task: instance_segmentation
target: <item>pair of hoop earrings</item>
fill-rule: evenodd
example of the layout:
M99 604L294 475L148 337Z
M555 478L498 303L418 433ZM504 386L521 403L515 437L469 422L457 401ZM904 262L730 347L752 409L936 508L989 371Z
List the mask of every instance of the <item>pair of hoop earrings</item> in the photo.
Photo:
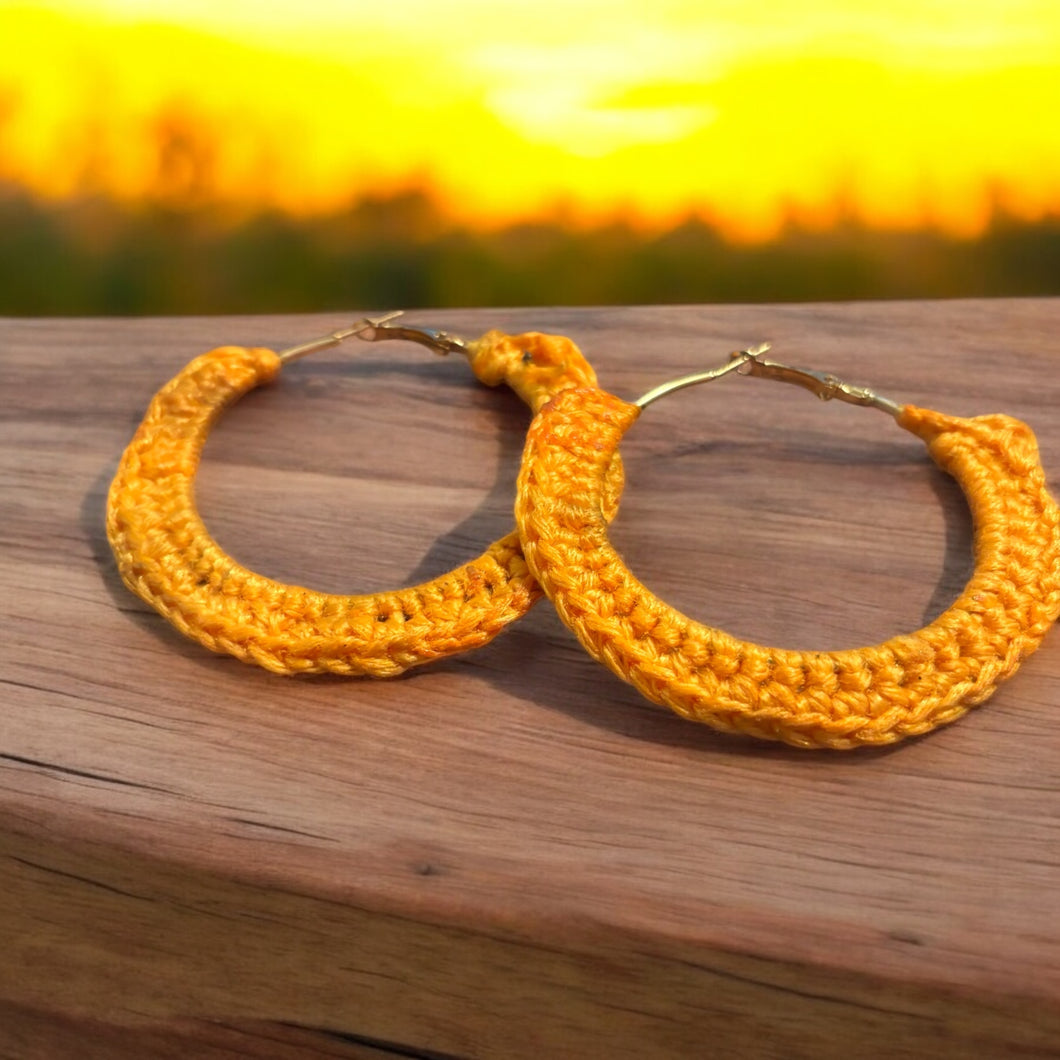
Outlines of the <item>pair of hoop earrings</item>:
M108 496L107 531L123 581L181 631L205 646L283 674L322 672L389 678L415 666L484 645L545 593L588 652L656 703L717 729L812 748L844 749L889 744L951 722L985 699L1037 646L1060 612L1060 512L1049 494L1034 435L1024 423L1001 414L964 419L894 402L826 375L768 361L765 346L739 352L717 369L664 384L630 404L599 388L592 368L570 339L534 333L511 337L495 330L470 343L441 332L393 324L394 313L282 352L226 346L196 358L157 394L119 465ZM690 619L661 601L633 576L607 538L624 480L617 446L644 408L668 392L731 373L796 383L818 395L881 409L924 441L937 464L956 479L969 501L975 526L975 572L957 601L926 627L870 648L825 652L773 649L746 642ZM213 541L194 508L193 481L206 435L222 409L251 389L274 379L286 363L351 337L416 341L440 353L463 352L481 383L510 386L533 410L514 504L518 527L469 563L423 585L375 595L339 596L275 582L240 566Z

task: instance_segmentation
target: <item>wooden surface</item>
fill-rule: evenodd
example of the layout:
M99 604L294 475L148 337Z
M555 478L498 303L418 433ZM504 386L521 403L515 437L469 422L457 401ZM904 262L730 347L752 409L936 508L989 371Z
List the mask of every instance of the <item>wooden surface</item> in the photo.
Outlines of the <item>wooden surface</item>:
M187 642L120 585L103 531L104 495L117 460L154 391L197 352L224 343L289 346L344 323L328 317L0 322L0 894L0 1056L567 1057L1046 1055L1060 1043L1060 638L1056 632L991 701L954 726L887 752L812 754L722 737L652 706L584 655L545 603L486 649L391 682L278 678ZM639 577L675 606L744 637L795 647L856 647L926 623L955 596L970 570L970 523L959 491L888 417L763 381L731 377L654 405L626 439L627 492L612 536ZM212 433L199 480L200 509L219 542L252 569L329 591L370 591L429 578L468 558L507 529L526 412L510 394L478 386L464 364L407 344L347 345L287 367L277 386L248 395ZM663 379L717 363L732 349L770 338L778 358L834 372L894 397L965 415L1004 410L1033 424L1052 483L1060 485L1060 299L954 303L438 312L410 317L472 336L491 326L566 332L582 345L608 389L631 399Z

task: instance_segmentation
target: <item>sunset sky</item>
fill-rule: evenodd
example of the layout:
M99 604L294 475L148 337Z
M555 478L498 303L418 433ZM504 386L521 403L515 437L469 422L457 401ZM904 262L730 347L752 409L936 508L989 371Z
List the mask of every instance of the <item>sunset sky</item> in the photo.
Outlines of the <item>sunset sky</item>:
M426 186L455 221L483 226L560 212L572 224L623 215L648 226L669 224L696 210L736 238L766 239L788 215L824 228L843 211L885 228L933 225L958 234L976 234L996 203L1029 221L1060 210L1060 5L1053 0L778 0L699 2L676 0L388 0L384 3L241 0L72 0L17 5L0 0L0 176L50 198L98 192L134 203L152 195L185 195L247 211L271 205L298 213L330 210L363 194Z

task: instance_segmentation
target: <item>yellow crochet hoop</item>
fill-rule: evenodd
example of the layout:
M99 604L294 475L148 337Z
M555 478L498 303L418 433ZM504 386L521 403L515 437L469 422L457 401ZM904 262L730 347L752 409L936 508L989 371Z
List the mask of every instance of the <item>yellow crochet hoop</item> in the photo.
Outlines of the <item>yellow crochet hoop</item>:
M893 402L828 376L764 360L764 347L735 354L725 367L663 385L631 405L597 388L563 391L536 416L529 430L519 481L516 515L527 563L562 618L589 653L653 701L714 728L810 748L846 749L891 743L953 721L986 698L1036 647L1060 612L1060 513L1048 491L1033 432L1024 424L1003 414L964 419ZM923 439L936 463L956 479L969 500L975 526L975 572L957 601L927 627L866 649L814 652L762 647L694 621L659 600L630 572L612 546L602 508L604 474L624 434L647 404L673 389L714 378L732 371L796 383L822 396L877 407L894 415L899 425Z
M272 381L287 362L355 335L369 340L395 338L414 340L442 353L462 351L479 380L492 386L505 382L535 410L564 388L596 385L595 373L575 345L566 338L531 333L512 337L493 330L470 344L440 332L388 324L389 317L370 321L278 354L269 350L226 346L199 356L158 392L122 458L108 495L106 530L124 583L186 635L207 647L282 674L322 672L390 678L408 668L484 645L540 598L540 589L528 571L514 530L467 564L425 584L382 594L341 596L278 583L242 567L216 544L200 519L194 503L194 478L207 433L223 409L254 387ZM613 515L624 479L618 462L607 477L605 508Z

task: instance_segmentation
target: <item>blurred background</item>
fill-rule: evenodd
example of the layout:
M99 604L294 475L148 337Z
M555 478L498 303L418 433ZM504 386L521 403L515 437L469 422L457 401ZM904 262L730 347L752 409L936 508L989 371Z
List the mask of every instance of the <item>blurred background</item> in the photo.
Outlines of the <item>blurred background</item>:
M420 0L59 0L25 3L0 2L0 314L91 314L269 312L371 307L700 302L1060 294L1060 6L1053 0Z

